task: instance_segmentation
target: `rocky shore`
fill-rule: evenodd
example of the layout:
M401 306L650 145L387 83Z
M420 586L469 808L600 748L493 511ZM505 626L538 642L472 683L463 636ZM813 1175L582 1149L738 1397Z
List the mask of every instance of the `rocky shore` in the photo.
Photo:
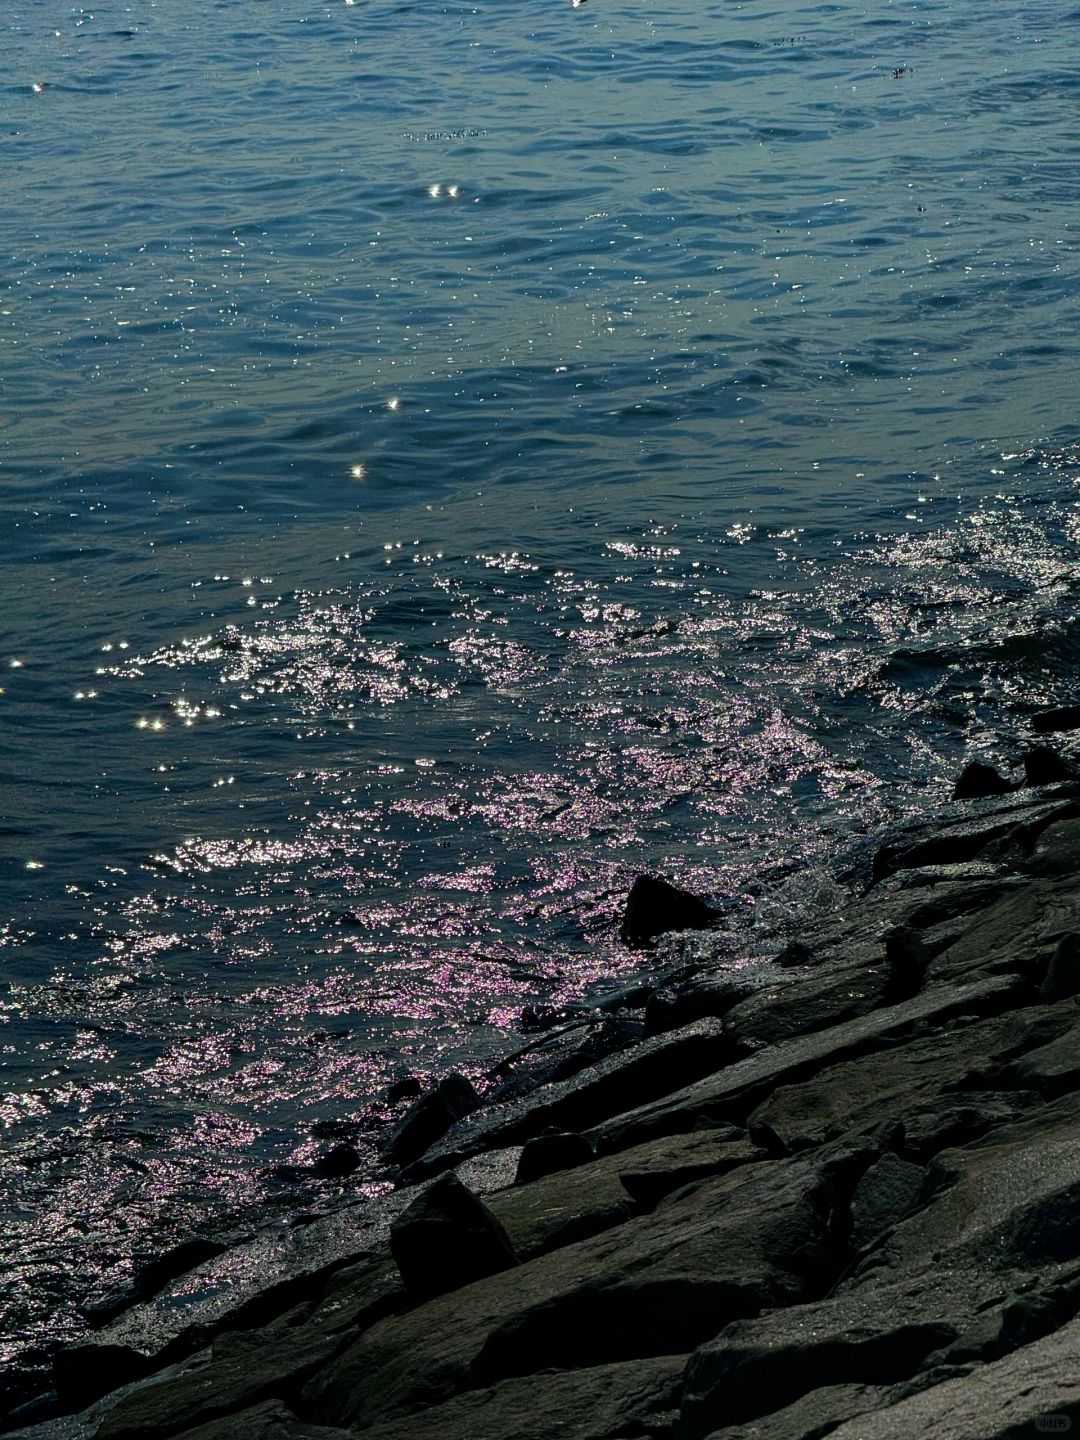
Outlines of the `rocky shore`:
M216 1255L190 1251L160 1268L156 1289L56 1359L53 1395L24 1408L16 1434L41 1440L338 1440L361 1433L369 1440L701 1440L911 1440L1006 1440L1067 1431L1080 1417L1080 790L1043 754L1018 790L970 775L941 819L888 835L846 875L850 903L826 918L812 918L773 960L771 984L752 990L723 970L688 966L616 995L592 1023L535 1035L482 1100L458 1077L415 1099L383 1145L394 1190ZM646 881L630 897L623 926L636 938L713 921L692 896Z

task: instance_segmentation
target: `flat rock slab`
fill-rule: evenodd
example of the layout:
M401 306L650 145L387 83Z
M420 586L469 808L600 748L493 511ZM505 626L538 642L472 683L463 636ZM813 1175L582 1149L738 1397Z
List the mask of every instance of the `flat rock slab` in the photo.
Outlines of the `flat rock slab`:
M1080 1096L1072 1095L1057 1106L1001 1129L965 1148L942 1152L936 1159L941 1188L930 1204L895 1227L884 1250L891 1267L921 1268L929 1259L949 1255L954 1263L977 1267L981 1272L1026 1271L1046 1274L1053 1265L1080 1260Z
M772 1135L783 1149L802 1150L840 1138L869 1132L891 1122L903 1122L919 1138L910 1158L918 1159L933 1148L932 1137L935 1126L940 1137L936 1148L943 1149L951 1129L971 1138L1000 1118L1011 1118L1009 1100L1019 1110L1025 1097L1007 1095L980 1118L978 1097L972 1086L988 1074L999 1074L1003 1090L1011 1087L1006 1063L1048 1039L1044 1026L1065 1028L1070 1017L1040 1010L1024 1010L987 1019L955 1022L949 1030L935 1031L831 1065L796 1083L779 1085L750 1116L751 1133Z
M957 1341L960 1329L952 1311L954 1297L906 1296L900 1286L869 1293L845 1296L734 1322L712 1341L695 1350L688 1363L683 1392L683 1417L694 1433L756 1421L799 1402L822 1387L873 1386L881 1396L885 1388L914 1376L931 1356ZM978 1291L968 1300L969 1311L977 1300Z
M391 1220L410 1202L409 1192L389 1194L337 1212L287 1232L261 1236L210 1261L172 1283L152 1300L129 1311L78 1348L72 1359L91 1367L104 1363L110 1346L127 1351L134 1361L156 1366L203 1346L220 1330L261 1323L304 1299L316 1299L332 1271L387 1244Z
M831 1440L991 1440L1017 1440L1021 1437L1069 1433L1080 1421L1080 1321L1073 1321L1050 1335L989 1364L982 1365L966 1375L936 1385L877 1412L866 1414L831 1431Z
M1073 812L1076 800L1080 797L1080 787L1068 782L1051 792L1035 796L1023 794L964 804L961 809L969 812L978 808L979 813L934 827L928 836L925 825L918 826L881 846L874 857L874 880L880 880L900 870L932 865L965 863L980 857L992 842L1005 840L1015 832L1025 830L1027 838L1033 838L1040 828Z
M615 1054L566 1081L542 1087L522 1100L486 1108L455 1125L440 1142L405 1173L408 1180L419 1180L452 1166L481 1150L523 1142L550 1126L581 1130L646 1099L665 1094L692 1079L716 1069L726 1058L721 1020L709 1018L644 1041L627 1051Z
M355 1440L355 1436L349 1432L300 1421L286 1406L276 1401L271 1401L182 1432L176 1440Z
M360 1432L368 1440L481 1440L487 1436L502 1440L612 1440L623 1435L647 1433L645 1427L670 1420L678 1408L678 1397L686 1356L678 1355L637 1360L633 1362L520 1377L468 1392L448 1402Z
M1048 962L1051 952L1064 935L1080 928L1080 896L1073 882L1052 879L1036 881L1019 889L1008 889L974 921L956 940L933 957L927 969L927 978L932 982L955 983L971 977L972 972L1032 972L1041 956Z
M288 1323L287 1317L275 1326L223 1336L216 1342L209 1362L202 1369L135 1389L107 1414L96 1433L98 1440L147 1440L151 1437L164 1437L249 1408L268 1398L278 1398L297 1389L308 1376L329 1362L346 1342L339 1333L328 1332L321 1327Z
M880 959L877 964L865 963L802 977L787 984L765 988L738 1003L727 1014L724 1022L729 1038L739 1044L774 1045L800 1035L831 1027L869 1013L884 1002L891 972Z
M705 1440L818 1440L843 1421L877 1408L892 1398L890 1390L868 1385L821 1385L791 1404L769 1414L741 1424L726 1425L709 1433Z
M633 1110L597 1127L590 1135L600 1151L616 1150L658 1135L690 1131L699 1120L742 1120L772 1088L802 1080L844 1060L884 1046L919 1027L942 1022L955 1015L996 1013L1006 1008L1019 987L1013 977L989 977L961 985L931 989L909 1001L880 1009L864 1017L779 1044L650 1104Z
M769 1158L767 1154L749 1141L744 1131L732 1126L718 1126L689 1134L662 1138L616 1154L603 1156L570 1170L558 1172L528 1184L501 1191L489 1197L489 1206L505 1226L517 1252L524 1260L602 1232L652 1207L664 1196L682 1186L726 1173L740 1166Z
M828 1182L819 1163L751 1163L671 1197L654 1213L381 1322L307 1384L302 1397L303 1411L334 1424L367 1426L449 1400L466 1390L551 1368L589 1368L688 1349L732 1319L766 1306L792 1302L830 1273L834 1261L828 1229Z

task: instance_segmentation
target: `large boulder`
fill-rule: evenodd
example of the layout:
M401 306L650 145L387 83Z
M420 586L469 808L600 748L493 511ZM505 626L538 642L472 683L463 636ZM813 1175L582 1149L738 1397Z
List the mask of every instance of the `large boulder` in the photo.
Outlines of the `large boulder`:
M515 1183L524 1184L542 1177L586 1163L594 1158L594 1150L590 1141L579 1133L552 1129L526 1142L519 1158Z
M1025 782L1028 786L1037 787L1064 782L1076 778L1076 767L1049 746L1035 746L1024 755Z
M391 1224L390 1248L406 1288L417 1296L439 1295L520 1263L504 1227L491 1210L452 1173L439 1178L418 1196Z
M717 912L691 893L656 876L640 875L635 880L628 895L620 928L620 938L627 944L642 945L665 933L712 928L718 919Z
M957 800L984 798L1009 793L1013 787L993 766L975 760L966 765L955 783L952 797Z
M460 1074L450 1074L412 1104L401 1119L390 1131L381 1148L381 1156L388 1164L406 1165L415 1160L448 1131L453 1124L479 1107L480 1098L469 1080Z

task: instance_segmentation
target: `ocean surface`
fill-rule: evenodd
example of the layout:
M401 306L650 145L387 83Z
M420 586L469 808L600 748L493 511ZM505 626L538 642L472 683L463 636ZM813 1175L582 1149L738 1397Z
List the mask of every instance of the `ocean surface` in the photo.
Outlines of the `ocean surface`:
M0 1185L0 1364L81 1331L79 1308L171 1242L362 1190L389 1082L462 1068L476 1079L520 1038L522 1008L594 1000L652 963L614 939L621 898L636 872L654 869L712 898L729 919L719 944L732 961L770 949L799 905L836 903L831 862L855 836L940 804L966 758L1016 764L1030 711L1076 695L1080 448L1080 10L1051 0L896 0L892 3L346 0L5 1L0 16L0 578ZM365 1165L346 1181L299 1180L337 1122L356 1122Z

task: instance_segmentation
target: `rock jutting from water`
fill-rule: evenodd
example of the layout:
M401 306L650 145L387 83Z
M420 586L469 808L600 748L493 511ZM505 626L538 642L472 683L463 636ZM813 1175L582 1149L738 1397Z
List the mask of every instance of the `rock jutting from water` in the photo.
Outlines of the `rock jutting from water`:
M56 1393L26 1414L20 1435L40 1440L344 1440L594 1440L639 1435L659 1440L907 1440L1016 1440L1080 1423L1080 1221L1080 784L965 801L931 826L909 827L884 841L841 911L803 918L770 987L748 992L717 970L660 982L638 1027L569 1074L542 1067L500 1099L474 1098L454 1080L420 1098L384 1148L397 1188L278 1237L258 1237L201 1263L57 1358Z

